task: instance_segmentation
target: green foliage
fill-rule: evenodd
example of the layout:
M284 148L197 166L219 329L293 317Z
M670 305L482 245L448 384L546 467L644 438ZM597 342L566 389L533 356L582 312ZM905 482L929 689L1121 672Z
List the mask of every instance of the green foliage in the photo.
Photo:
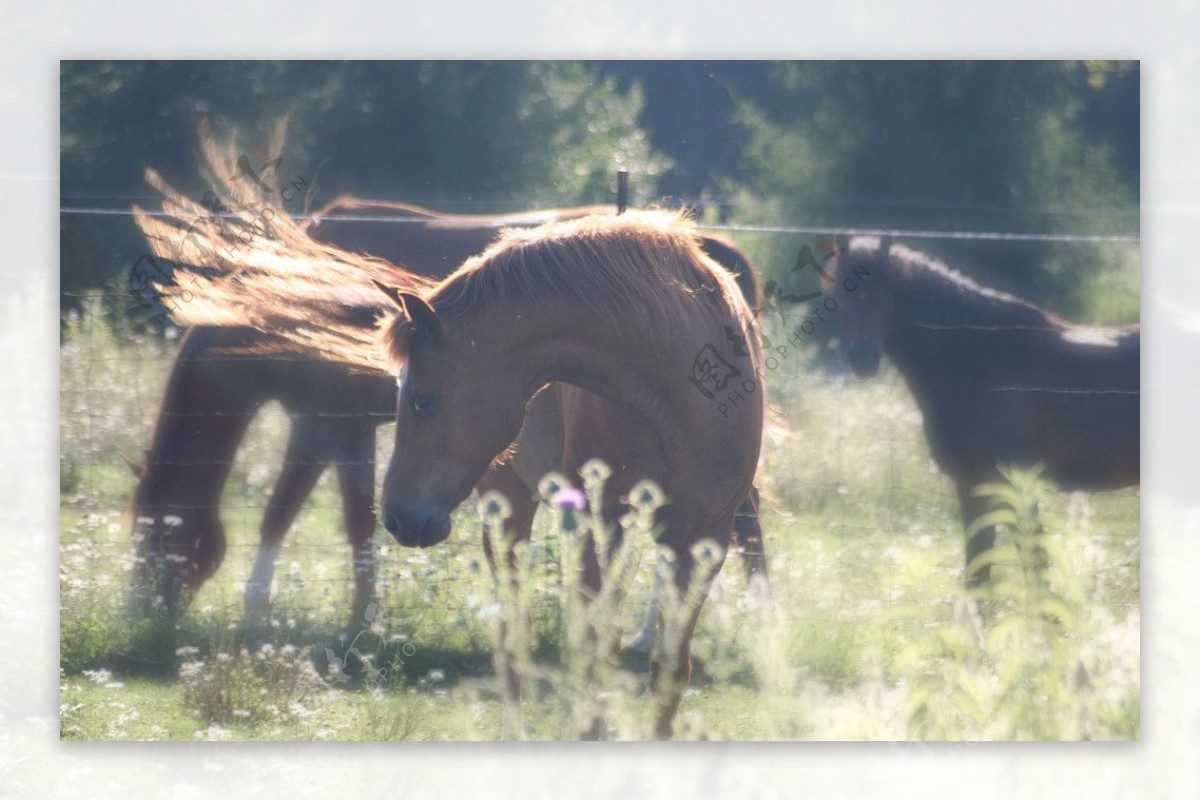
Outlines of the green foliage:
M1075 740L1111 736L1137 737L1137 725L1120 702L1117 708L1105 707L1092 676L1098 666L1085 656L1084 644L1095 640L1098 631L1080 575L1078 538L1090 534L1067 527L1048 526L1040 510L1050 502L1054 488L1041 477L1040 470L1003 470L1007 483L988 483L976 488L976 494L991 499L993 507L970 525L968 535L987 527L997 527L998 543L967 566L968 574L984 566L992 567L992 580L955 600L952 619L942 624L932 637L904 651L901 664L911 674L909 735L920 740L967 739Z
M613 201L617 168L629 170L634 200L642 204L654 196L657 178L670 162L654 149L638 120L646 100L637 82L622 90L596 66L573 62L230 62L63 62L61 82L61 167L65 204L128 208L130 199L148 196L142 172L152 166L189 196L200 197L205 188L197 165L196 114L201 110L237 133L238 145L248 151L267 140L278 117L286 115L290 122L280 172L300 176L321 188L321 201L342 193L407 200L451 211L490 212ZM129 218L64 222L62 270L64 292L114 285L146 246Z
M1137 232L1139 192L1139 71L1133 62L676 62L66 62L61 67L61 167L64 204L121 207L146 194L142 171L154 166L174 185L195 198L205 190L195 159L195 112L203 110L236 129L243 148L264 142L279 115L291 119L282 170L312 180L325 200L341 193L404 199L453 211L496 211L612 201L617 168L629 169L634 204L653 202L665 190L703 207L710 220L739 223L1107 234ZM1137 244L927 242L919 243L988 284L1026 295L1082 323L1128 322L1137 319L1140 266ZM61 232L63 291L112 286L146 247L130 220L118 217L75 219L65 214ZM802 243L793 238L746 235L742 242L760 266L780 280Z
M1136 83L1136 67L1068 62L787 62L774 67L775 92L765 100L742 99L736 115L745 132L744 171L724 182L735 198L735 220L754 223L1047 233L1124 234L1137 232L1139 185L1137 163L1123 156L1137 141L1137 109L1129 100L1129 81ZM931 241L920 244L952 264L961 264L981 282L1036 298L1067 315L1093 322L1128 322L1137 318L1139 263L1136 245L1068 243L979 244ZM756 252L760 263L777 272L792 264L797 244L773 240ZM1123 99L1125 115L1094 118L1114 94ZM1125 145L1118 159L1115 142Z

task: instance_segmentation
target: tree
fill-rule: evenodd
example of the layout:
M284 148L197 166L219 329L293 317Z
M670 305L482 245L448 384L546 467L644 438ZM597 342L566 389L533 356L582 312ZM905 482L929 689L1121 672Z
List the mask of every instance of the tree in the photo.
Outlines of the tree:
M1128 91L1137 65L1118 64L1101 67L1075 62L791 62L775 65L772 76L776 90L768 102L740 101L737 116L746 134L743 173L726 183L740 198L736 219L810 226L1091 234L1136 234L1138 215L1137 161L1128 159L1129 129L1137 127L1136 93ZM924 240L913 242L983 282L1038 299L1068 315L1094 320L1137 319L1137 248L1100 244L962 242ZM1115 94L1124 98L1124 119L1108 112L1106 120L1121 119L1118 131L1100 129L1091 110L1104 107ZM782 267L794 261L793 243L766 249L766 261ZM1116 142L1125 145L1119 158Z

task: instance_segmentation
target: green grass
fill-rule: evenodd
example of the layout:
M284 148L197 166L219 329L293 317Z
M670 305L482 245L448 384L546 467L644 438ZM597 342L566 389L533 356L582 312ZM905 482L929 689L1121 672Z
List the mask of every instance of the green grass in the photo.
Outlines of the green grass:
M198 595L176 629L130 628L121 615L132 555L127 507L134 483L119 455L139 453L147 440L175 343L123 341L87 317L70 325L62 353L62 442L61 593L62 737L72 739L496 739L503 733L502 701L492 677L494 590L481 549L482 526L471 502L456 514L455 533L445 545L428 551L401 549L381 530L378 538L380 614L355 645L370 665L346 658L353 682L329 680L329 655L342 660L359 627L346 629L353 588L334 477L326 474L288 537L274 580L274 625L264 639L276 650L294 646L292 657L258 660L259 641L241 625L241 597L254 554L259 519L281 458L288 418L271 406L253 423L222 501L229 546L224 566ZM695 674L680 711L678 737L713 739L904 739L930 736L973 739L1001 736L995 717L975 721L945 701L935 728L917 714L916 688L931 671L965 682L946 643L965 636L961 585L963 542L952 486L930 463L916 409L895 373L868 384L822 375L794 356L770 376L772 419L760 471L775 611L749 604L736 563L728 564L706 606L693 646ZM1089 496L1052 495L1040 509L1046 528L1064 539L1064 560L1080 585L1081 601L1060 661L1040 667L1064 693L1043 706L1058 717L1013 731L1115 739L1139 736L1139 504L1136 490ZM572 737L568 701L553 671L565 663L557 547L546 520L539 520L534 539L533 655L551 678L531 683L522 711L526 735L536 740ZM644 737L653 702L642 654L627 650L609 705L613 737ZM180 662L231 659L228 677L202 690L181 679ZM632 629L643 614L652 581L649 562L635 577L620 623ZM272 710L271 699L303 680L308 664L322 683L300 693L296 708ZM231 718L220 693L241 687L259 693ZM990 653L972 680L994 681L1007 662ZM385 465L390 431L382 429L379 459ZM1089 678L1079 689L1068 680L1081 666ZM1037 716L1039 704L1028 703L1021 714Z

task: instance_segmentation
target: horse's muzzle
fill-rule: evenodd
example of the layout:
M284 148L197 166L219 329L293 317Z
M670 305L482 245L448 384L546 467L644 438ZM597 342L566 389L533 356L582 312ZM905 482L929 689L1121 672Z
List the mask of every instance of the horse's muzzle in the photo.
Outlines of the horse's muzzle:
M399 504L385 508L384 525L400 545L407 547L428 547L441 543L449 536L451 529L449 515L444 510L422 504L403 505Z

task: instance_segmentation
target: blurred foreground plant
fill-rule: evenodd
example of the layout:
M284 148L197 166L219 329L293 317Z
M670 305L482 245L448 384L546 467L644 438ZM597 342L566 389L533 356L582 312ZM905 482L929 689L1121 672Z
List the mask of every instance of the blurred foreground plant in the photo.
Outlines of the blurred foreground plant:
M626 498L630 510L614 525L604 520L604 485L612 471L602 462L594 459L581 468L584 490L574 489L564 476L552 473L542 480L538 491L553 511L550 534L558 544L561 580L551 591L561 611L552 637L560 646L560 657L555 667L533 662L531 556L528 542L514 544L503 528L509 505L503 497L492 492L481 498L480 509L495 564L497 604L491 609L496 688L504 700L505 736L525 737L521 712L523 691L547 684L572 734L593 738L640 738L648 734L653 711L661 701L656 692L649 700L638 693L639 679L620 665L621 639L637 625L631 597L656 533L654 513L666 501L661 490L651 480L637 483ZM686 592L676 589L669 549L660 548L659 649L672 654L684 632L690 606L701 603L708 576L721 565L721 550L710 543L697 548L698 563ZM664 663L660 670L669 675L673 666Z
M900 654L901 668L911 676L909 733L918 739L1053 740L1093 739L1098 736L1131 736L1130 732L1108 732L1099 725L1093 671L1080 648L1093 637L1088 597L1077 573L1075 554L1081 533L1074 526L1048 525L1042 513L1055 490L1037 468L1026 470L1006 468L1001 471L1006 481L979 485L974 493L992 500L991 509L968 527L967 538L988 525L997 527L997 545L967 565L968 574L986 565L993 566L992 581L969 591L959 591L950 621Z

